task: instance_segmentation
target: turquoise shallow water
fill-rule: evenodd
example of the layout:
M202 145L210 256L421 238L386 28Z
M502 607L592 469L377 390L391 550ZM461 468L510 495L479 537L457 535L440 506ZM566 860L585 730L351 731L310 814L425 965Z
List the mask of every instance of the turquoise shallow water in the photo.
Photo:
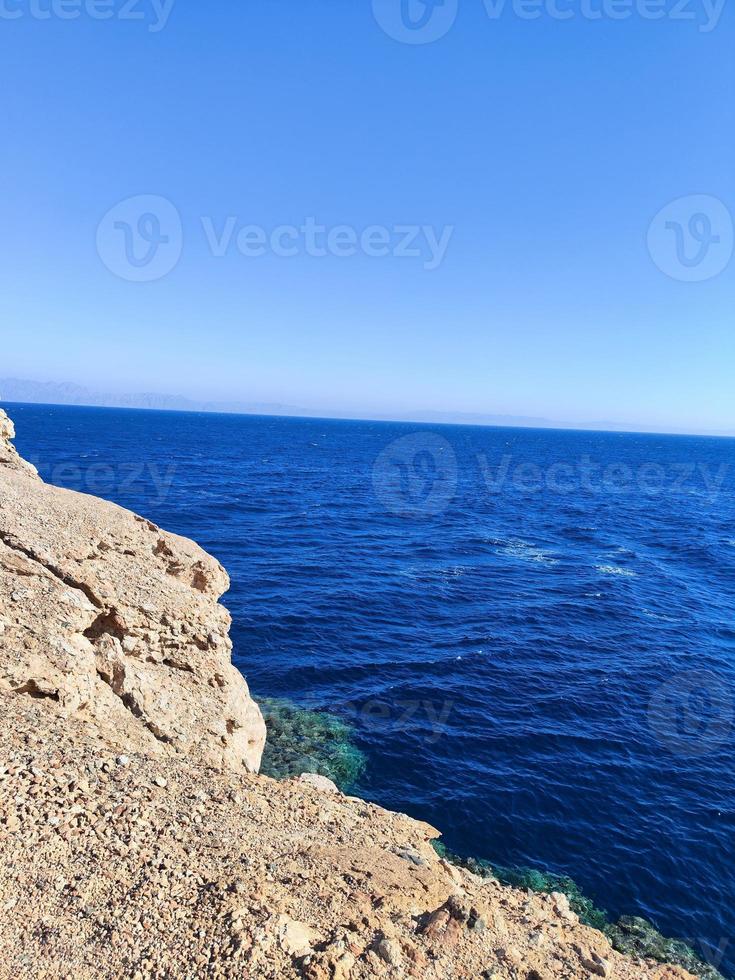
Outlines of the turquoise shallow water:
M354 728L366 765L354 773L360 794L439 825L451 850L509 867L528 866L571 876L610 915L643 914L669 935L682 936L727 972L735 973L735 879L731 872L735 826L735 621L735 441L720 439L261 418L10 405L19 433L18 446L54 482L114 499L174 531L196 538L231 571L234 653L256 695L289 699L309 708L328 709Z

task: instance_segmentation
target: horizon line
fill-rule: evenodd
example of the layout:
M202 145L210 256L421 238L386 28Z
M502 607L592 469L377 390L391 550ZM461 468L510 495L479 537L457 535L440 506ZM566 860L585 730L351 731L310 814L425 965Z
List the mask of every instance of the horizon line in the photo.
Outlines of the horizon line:
M618 428L597 427L595 423L579 424L550 421L544 425L474 421L422 420L406 417L397 418L387 417L354 416L311 414L306 411L283 414L229 409L183 409L179 408L97 404L93 403L71 403L4 399L0 395L0 405L13 406L33 405L67 409L96 409L102 411L124 411L207 416L228 416L270 419L293 419L329 422L360 422L380 424L407 424L425 427L443 426L457 428L471 427L476 428L523 430L527 431L578 432L606 434L660 436L690 438L735 439L735 432L725 431L701 431ZM470 415L482 413L465 413Z

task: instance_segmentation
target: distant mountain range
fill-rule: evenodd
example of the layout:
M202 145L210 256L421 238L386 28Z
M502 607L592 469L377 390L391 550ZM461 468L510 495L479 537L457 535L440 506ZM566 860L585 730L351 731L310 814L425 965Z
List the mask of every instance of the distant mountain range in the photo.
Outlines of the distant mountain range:
M182 411L315 417L332 416L333 412L316 412L294 406L275 403L262 403L198 401L178 395L147 393L122 394L96 391L73 383L38 382L24 379L0 378L0 401L11 402ZM561 423L555 423L547 419L534 417L417 411L411 414L409 421L432 423L442 423L537 427L560 427ZM384 416L387 421L395 416Z
M308 414L295 407L279 404L269 404L199 401L176 395L149 393L122 394L96 391L72 383L40 382L22 379L2 378L0 382L0 400L9 402L125 408L178 411L212 412L244 414L289 415Z
M355 414L343 413L327 410L315 411L280 403L253 403L234 401L199 401L182 396L156 393L122 394L96 391L73 383L42 382L12 378L0 378L0 402L8 402L179 411L307 417L356 418ZM552 420L540 417L420 410L399 414L360 416L373 421L402 421L431 424L445 424L632 432L661 432L654 427L608 421L573 423ZM735 437L735 430L722 430L700 434ZM674 434L690 434L691 430L668 428L667 432Z

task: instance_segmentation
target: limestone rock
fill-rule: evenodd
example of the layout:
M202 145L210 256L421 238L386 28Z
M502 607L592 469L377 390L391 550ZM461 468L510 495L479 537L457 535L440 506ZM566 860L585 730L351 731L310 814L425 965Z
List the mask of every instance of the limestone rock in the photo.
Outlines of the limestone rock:
M39 477L37 471L33 465L22 459L10 441L15 438L15 429L12 421L2 409L0 409L0 468L5 467L22 470L29 476Z
M304 957L313 951L312 946L318 939L317 933L304 923L295 920L286 915L281 915L278 920L276 928L278 941L284 952L293 957Z
M5 412L0 412L0 493L0 617L3 641L0 650L0 690L53 700L67 713L78 713L117 738L124 750L178 751L239 770L257 771L265 740L265 724L243 678L230 661L229 614L217 601L230 585L223 567L192 542L167 532L110 502L47 485L21 460L10 443L15 431Z
M336 784L328 778L319 774L310 772L306 772L301 774L299 778L300 783L309 785L323 792L332 793L338 793L340 792Z

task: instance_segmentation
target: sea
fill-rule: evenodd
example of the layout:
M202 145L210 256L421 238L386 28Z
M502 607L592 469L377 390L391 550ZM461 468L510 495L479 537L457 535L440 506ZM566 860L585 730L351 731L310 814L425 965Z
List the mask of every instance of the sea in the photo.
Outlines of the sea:
M568 876L609 916L641 915L668 936L681 937L725 974L735 974L735 440L724 438L247 416L5 404L16 423L18 448L49 482L116 501L174 532L194 538L228 569L233 585L224 600L233 615L234 657L256 698L275 699L341 719L363 760L351 792L434 824L453 853Z

